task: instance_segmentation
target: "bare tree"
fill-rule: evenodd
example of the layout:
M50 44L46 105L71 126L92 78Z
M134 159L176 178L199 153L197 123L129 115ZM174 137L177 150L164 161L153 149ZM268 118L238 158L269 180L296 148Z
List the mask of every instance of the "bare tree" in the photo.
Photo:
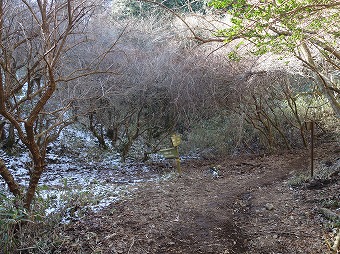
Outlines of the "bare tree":
M23 200L23 207L29 210L40 178L46 167L45 157L47 145L57 138L62 129L74 121L74 117L68 113L74 104L72 100L57 101L51 99L55 97L58 89L79 78L100 72L98 66L103 57L97 57L90 65L76 67L72 69L65 69L70 55L82 44L87 42L86 29L98 4L96 1L79 1L65 0L55 1L39 0L33 1L23 0L12 1L0 0L0 48L1 52L0 61L0 114L14 127L19 138L29 151L32 158L33 165L29 173L30 179L26 190L20 187L1 159L0 162L0 174L6 182L11 192Z

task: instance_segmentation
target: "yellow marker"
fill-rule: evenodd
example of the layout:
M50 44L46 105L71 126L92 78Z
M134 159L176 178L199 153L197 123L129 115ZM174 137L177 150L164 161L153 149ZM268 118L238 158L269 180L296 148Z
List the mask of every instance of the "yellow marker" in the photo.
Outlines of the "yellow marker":
M171 137L172 142L173 146L172 148L163 149L159 150L159 153L163 155L165 159L176 159L176 166L178 174L181 176L182 173L180 165L180 160L179 156L178 147L180 145L181 141L181 139L179 135L175 134L174 133Z
M181 141L181 137L179 135L175 134L174 133L171 137L172 143L174 147L176 147L180 145Z

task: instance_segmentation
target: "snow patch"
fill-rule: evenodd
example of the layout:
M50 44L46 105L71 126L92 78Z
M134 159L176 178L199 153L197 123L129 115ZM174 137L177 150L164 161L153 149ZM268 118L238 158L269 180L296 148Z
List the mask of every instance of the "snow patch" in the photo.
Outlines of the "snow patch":
M61 213L64 215L60 222L65 223L79 217L87 211L98 212L137 190L140 183L147 181L157 181L159 175L151 170L147 165L140 163L121 163L118 153L102 151L97 148L95 140L83 131L72 128L63 131L57 141L50 145L49 152L46 157L48 164L45 171L40 179L37 196L45 204L45 215L49 216L55 213ZM8 168L20 185L27 187L29 182L29 175L31 159L28 152L24 152L18 155L12 156L7 155L4 151L0 151L0 156L4 161ZM3 179L0 177L0 192L7 193L7 187Z

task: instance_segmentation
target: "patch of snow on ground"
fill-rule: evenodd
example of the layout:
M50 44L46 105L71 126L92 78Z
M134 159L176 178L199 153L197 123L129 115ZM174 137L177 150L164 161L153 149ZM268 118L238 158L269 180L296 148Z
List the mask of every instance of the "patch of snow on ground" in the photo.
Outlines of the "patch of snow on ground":
M80 211L88 210L96 212L116 202L123 197L132 193L138 188L138 184L145 181L155 181L159 179L159 175L151 170L148 166L140 163L121 163L118 155L112 152L100 151L97 147L95 141L88 135L74 129L70 129L63 132L57 141L52 144L49 152L46 157L48 165L40 180L38 195L44 201L46 206L45 211L46 216L50 215L57 212L64 212L64 218L62 219L65 223L76 216ZM0 150L0 157L5 161L6 165L18 182L23 186L28 186L30 164L31 160L29 154L25 152L19 155L11 156ZM0 192L7 192L7 187L3 179L0 177ZM65 212L68 209L73 209L72 206L77 206L77 212ZM74 144L81 146L77 148L73 148Z

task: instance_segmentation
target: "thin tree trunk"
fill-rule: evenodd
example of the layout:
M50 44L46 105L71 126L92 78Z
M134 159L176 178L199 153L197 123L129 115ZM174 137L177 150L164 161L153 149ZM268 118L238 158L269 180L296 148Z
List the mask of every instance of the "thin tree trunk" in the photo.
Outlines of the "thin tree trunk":
M100 133L98 133L93 122L94 122L94 117L92 113L89 116L90 125L89 128L92 133L97 139L99 143L99 146L106 150L108 147L107 146L104 137L103 128L101 125Z
M4 149L5 148L9 150L12 149L15 143L15 136L14 125L10 124L9 130L8 131L8 135L4 145Z
M20 196L22 195L21 190L19 185L15 180L12 175L9 171L4 162L1 158L0 161L0 175L2 176L6 183L11 193L15 196Z
M0 141L4 141L6 139L5 130L4 125L5 127L5 122L0 122Z
M325 96L328 100L336 116L336 117L340 118L340 104L339 102L333 94L332 90L329 89L329 86L326 79L320 75L316 74L316 78L318 86L322 91Z
M336 117L340 118L340 104L336 97L332 94L333 92L330 88L330 86L328 80L330 80L326 77L318 70L317 65L314 60L312 56L311 52L306 43L301 43L301 47L304 58L299 57L297 58L301 60L308 65L308 66L315 74L315 78L317 82L317 85L325 96L329 102L336 116Z

